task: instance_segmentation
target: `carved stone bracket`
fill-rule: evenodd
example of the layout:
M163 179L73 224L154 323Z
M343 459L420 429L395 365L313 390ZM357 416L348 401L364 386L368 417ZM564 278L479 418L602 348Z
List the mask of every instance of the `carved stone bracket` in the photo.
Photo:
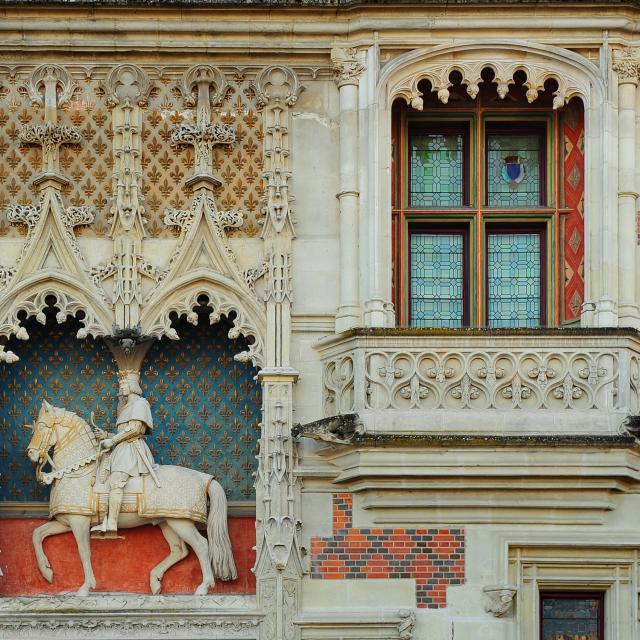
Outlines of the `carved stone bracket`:
M514 597L517 592L517 587L510 585L490 585L482 588L485 611L492 614L495 617L502 617L508 614L512 608Z

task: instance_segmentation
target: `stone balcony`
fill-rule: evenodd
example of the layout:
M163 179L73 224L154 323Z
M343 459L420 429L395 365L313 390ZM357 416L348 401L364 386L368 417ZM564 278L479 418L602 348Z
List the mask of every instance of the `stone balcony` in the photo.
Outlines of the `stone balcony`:
M576 329L480 330L357 329L324 339L317 347L323 362L324 417L353 413L358 414L359 428L363 434L400 434L583 435L611 435L620 433L625 420L640 413L640 333L630 329Z

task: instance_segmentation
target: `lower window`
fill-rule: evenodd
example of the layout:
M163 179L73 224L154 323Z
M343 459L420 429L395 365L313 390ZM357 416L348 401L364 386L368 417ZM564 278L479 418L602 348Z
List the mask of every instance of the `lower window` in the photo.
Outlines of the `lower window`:
M571 592L543 592L540 596L540 625L541 629L540 640L604 640L604 593Z
M537 327L544 325L545 312L544 307L544 276L545 254L544 232L540 229L509 228L492 230L489 226L486 237L486 259L487 281L486 285L487 315L488 325L493 328Z

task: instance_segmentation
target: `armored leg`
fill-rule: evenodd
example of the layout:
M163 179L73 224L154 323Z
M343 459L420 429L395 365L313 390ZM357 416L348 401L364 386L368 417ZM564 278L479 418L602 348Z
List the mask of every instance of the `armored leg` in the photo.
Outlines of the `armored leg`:
M116 471L118 472L112 472L109 478L109 487L110 489L108 503L108 512L101 524L92 528L92 531L99 531L104 533L117 531L117 524L124 493L124 488L130 476L124 472Z

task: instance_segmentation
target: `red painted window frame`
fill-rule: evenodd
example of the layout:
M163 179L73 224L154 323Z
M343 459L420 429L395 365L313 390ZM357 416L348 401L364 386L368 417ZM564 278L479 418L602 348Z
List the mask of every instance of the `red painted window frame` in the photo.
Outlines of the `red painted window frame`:
M531 135L537 133L539 140L539 164L540 187L537 207L546 207L547 195L547 128L546 123L538 121L527 123L489 120L484 122L484 207L490 209L503 209L507 211L516 211L519 207L498 207L489 204L488 164L489 140L489 135Z
M539 327L547 327L547 294L548 290L547 273L547 227L545 223L536 224L515 222L511 223L486 221L483 234L483 248L484 282L485 294L484 298L485 310L485 325L490 328L489 317L489 266L488 239L491 234L516 234L521 233L536 234L540 235L540 310Z
M408 226L408 243L407 247L408 263L408 276L407 289L408 299L407 314L409 326L413 326L413 319L411 313L412 288L411 267L412 262L411 247L411 236L426 233L435 235L454 234L460 234L463 238L463 277L462 306L463 310L461 327L470 327L470 260L469 251L470 229L468 223L452 223L448 222L442 223L432 222L434 223L420 222L411 224Z
M406 189L407 208L426 210L422 207L414 206L411 201L412 165L410 157L412 137L418 132L424 135L462 135L463 182L462 201L460 208L470 207L470 128L468 122L452 123L424 121L413 121L408 123L407 130L407 180L399 187ZM428 210L450 209L452 207L429 207Z

